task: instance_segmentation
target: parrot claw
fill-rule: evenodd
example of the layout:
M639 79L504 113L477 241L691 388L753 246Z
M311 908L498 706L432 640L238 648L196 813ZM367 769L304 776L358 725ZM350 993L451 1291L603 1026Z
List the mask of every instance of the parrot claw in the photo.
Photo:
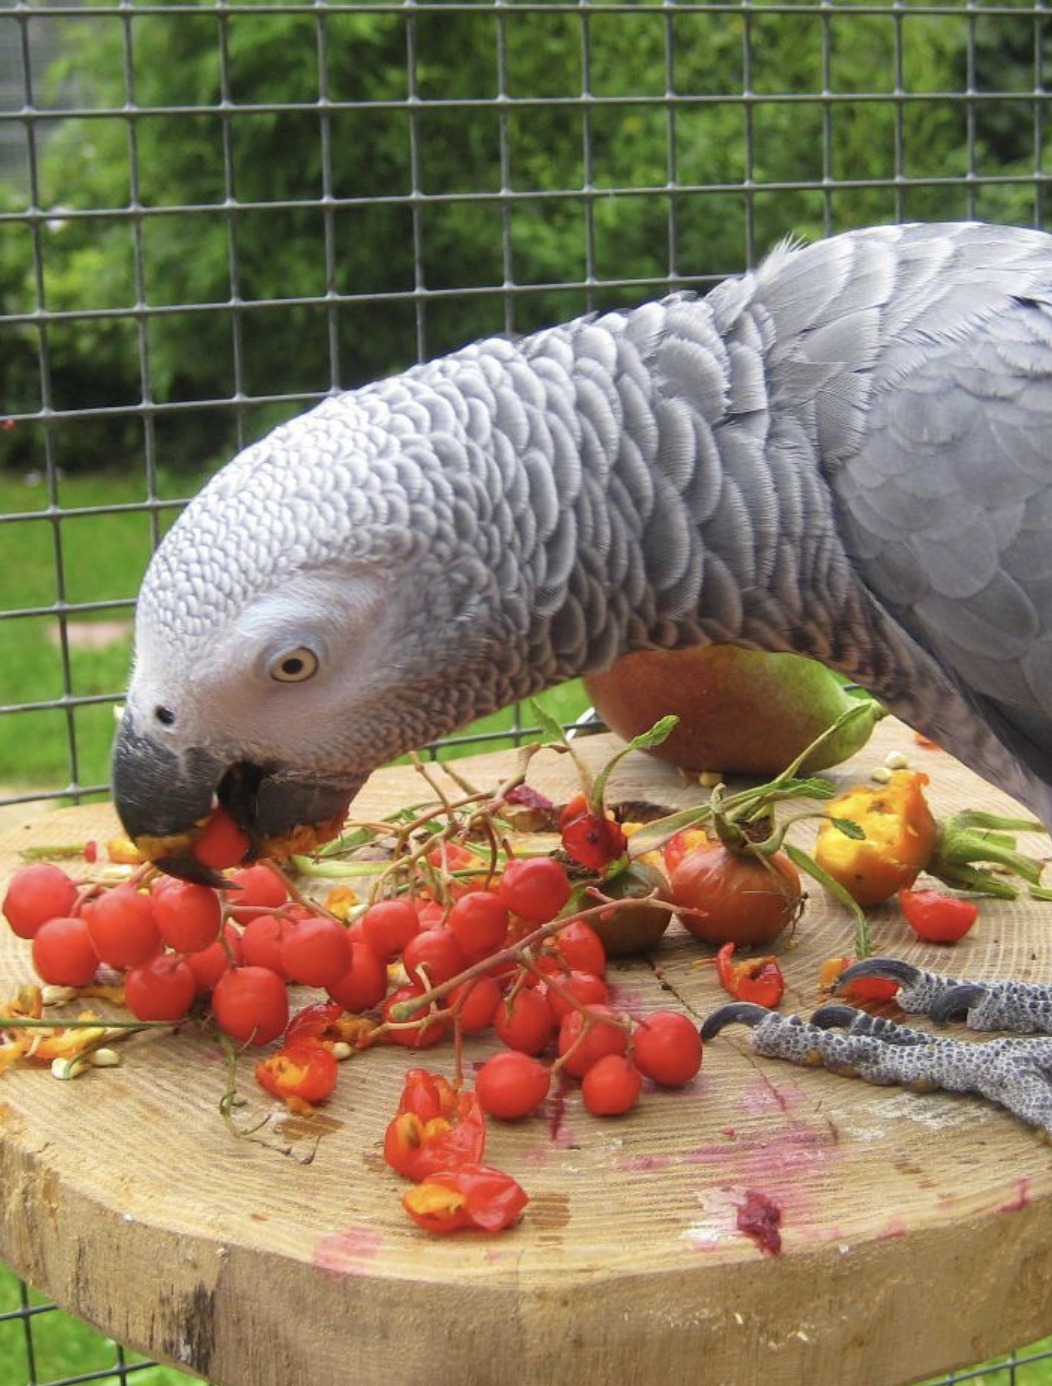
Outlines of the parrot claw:
M835 1074L857 1077L878 1085L896 1085L918 1092L945 1091L980 1095L1004 1108L1026 1123L1052 1135L1052 1038L1003 1038L980 1044L938 1037L841 1004L823 1006L809 1020L740 1004L721 1007L702 1026L702 1038L712 1038L723 1025L739 1020L751 1025L750 1043L757 1054L810 1067L823 1066Z
M863 978L877 978L896 982L903 987L912 987L924 976L922 970L900 959L880 957L864 959L851 964L842 971L832 985L831 991L835 993L850 982Z
M737 1023L755 1027L771 1012L765 1007L749 1002L736 1001L722 1006L710 1014L699 1028L702 1041L708 1041L728 1025Z
M953 1019L966 1018L969 1012L987 996L988 988L981 984L964 982L950 987L939 995L930 1006L928 1013L933 1022L941 1025Z
M926 1015L939 1024L961 1017L970 1029L987 1032L1006 1031L1016 1034L1052 1034L1052 986L1011 981L971 982L924 970L895 958L869 958L848 966L838 977L832 988L834 992L858 978L880 977L900 984L894 1001L905 1013Z

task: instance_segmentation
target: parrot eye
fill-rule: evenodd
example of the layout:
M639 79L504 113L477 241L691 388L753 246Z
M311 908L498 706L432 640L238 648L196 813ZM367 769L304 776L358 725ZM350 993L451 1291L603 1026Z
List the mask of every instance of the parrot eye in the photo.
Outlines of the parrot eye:
M280 655L270 667L270 674L273 679L283 682L303 682L312 677L319 667L319 660L313 651L306 647L298 647Z

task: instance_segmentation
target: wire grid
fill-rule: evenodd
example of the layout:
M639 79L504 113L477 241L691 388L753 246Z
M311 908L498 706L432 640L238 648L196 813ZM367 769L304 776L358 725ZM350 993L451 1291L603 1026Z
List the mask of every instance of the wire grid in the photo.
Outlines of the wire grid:
M0 806L106 792L105 775L84 772L80 718L120 700L120 687L86 692L76 679L73 634L83 622L132 612L134 591L86 595L68 560L70 526L116 515L146 527L153 546L184 499L162 474L167 437L188 418L217 423L240 448L276 413L291 414L363 378L343 328L348 318L397 320L394 368L456 345L452 314L485 308L491 330L515 333L551 317L637 300L680 287L703 288L755 262L778 232L833 232L859 219L895 221L931 214L1042 222L1047 190L1045 4L878 3L640 0L411 0L371 3L182 0L178 3L28 3L18 0L0 9L0 172L21 194L0 205L0 237L29 237L32 291L23 303L0 301L4 330L35 346L36 398L0 403L0 449L17 439L34 460L46 502L0 512L0 552L17 525L48 534L55 575L53 601L0 602L0 623L47 623L57 640L60 688L0 705L0 721L14 717L30 736L42 716L64 726L68 773L47 783L0 790ZM211 25L217 87L203 98L159 101L141 97L140 36L148 24ZM121 423L135 425L141 496L113 504L64 504L71 435ZM49 143L76 123L124 130L128 196L110 206L77 198L76 188L50 186ZM123 300L67 303L54 272L53 240L66 226L127 233L131 288ZM73 327L91 336L115 329L133 333L139 376L132 397L69 399L54 364L55 342ZM253 294L244 246L254 219L317 213L317 283ZM151 239L166 222L222 233L227 273L222 295L165 297L153 286ZM239 154L239 134L252 122L305 120L316 129L320 182L271 197ZM181 398L158 379L156 332L171 322L211 324L219 317L229 333L229 369L222 387ZM152 165L141 154L152 121L208 130L215 192L202 199L157 197ZM234 53L249 25L282 16L296 25L291 59L303 67L302 90L281 101L241 90ZM382 209L397 217L411 251L407 281L393 286L347 281L343 220ZM333 81L347 23L363 17L396 33L403 61L400 91L362 96ZM317 314L326 340L325 364L307 381L276 369L263 379L251 366L254 337L274 315ZM350 119L362 134L399 122L405 144L400 176L361 191L342 175L335 146ZM32 1302L21 1285L19 1304L0 1318L24 1329L24 1367L0 1363L0 1385L131 1379L148 1367L115 1348L113 1365L78 1376L40 1378L33 1332L55 1307ZM436 87L430 48L439 24L487 27L485 76L453 94ZM435 218L452 211L489 220L489 268L459 282L433 256ZM430 165L434 122L484 120L495 131L483 168L466 165L454 186L436 186ZM527 90L518 79L520 47L530 24L536 35L549 26L576 49L573 89ZM87 26L116 38L109 51L120 98L98 101L73 64L58 87L49 81L50 59L75 50ZM769 71L763 39L775 22L804 26L818 61L811 83L794 87ZM614 203L628 210L658 207L648 262L626 274L609 251L607 213ZM936 23L961 35L958 79L937 89L917 80L911 60L920 26ZM558 121L579 157L572 176L525 169L522 131L539 116ZM576 265L534 263L520 217L536 227L570 207L580 215ZM630 52L622 82L612 91L604 55L614 28L658 43L657 80L634 82ZM839 71L846 22L878 25L884 36L872 82L844 84ZM855 176L838 143L845 124L881 119L885 169L878 175ZM611 124L628 140L637 123L655 119L664 129L664 155L635 177L611 153ZM814 130L813 159L788 171L772 156L768 121L786 110ZM1029 130L1024 154L1007 168L989 159L979 130L998 111L1014 110ZM963 160L950 169L929 167L917 145L926 120L947 116L960 123ZM1007 83L988 80L979 26L1005 26L1028 59ZM716 206L731 229L718 264L686 248L692 219ZM734 158L707 166L695 156L710 114L737 113ZM717 33L732 56L726 80L698 80L695 47ZM1011 1357L995 1380L1026 1385L1027 1367L1050 1353ZM507 733L473 732L443 744L477 745ZM942 1378L944 1383L977 1379L979 1369ZM514 734L529 732L516 712Z

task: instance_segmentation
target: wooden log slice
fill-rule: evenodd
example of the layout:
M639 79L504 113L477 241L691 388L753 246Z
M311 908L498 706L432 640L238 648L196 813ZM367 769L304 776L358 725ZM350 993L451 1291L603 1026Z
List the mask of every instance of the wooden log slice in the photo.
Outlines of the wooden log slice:
M668 1386L702 1381L740 1386L891 1386L1002 1351L1052 1330L1052 1173L1048 1146L1012 1117L978 1099L901 1092L755 1058L743 1030L729 1030L708 1045L701 1075L681 1092L650 1090L624 1119L592 1119L576 1086L555 1093L541 1114L513 1126L492 1122L487 1160L515 1175L532 1197L521 1226L497 1236L428 1237L401 1210L402 1183L381 1161L381 1140L412 1056L382 1048L353 1058L325 1112L310 1120L276 1116L256 1141L233 1138L217 1113L225 1072L215 1044L191 1026L128 1040L122 1067L61 1084L43 1070L15 1069L0 1079L0 1256L37 1286L117 1339L227 1386L335 1386L358 1380L405 1386L440 1376L461 1386ZM979 926L952 950L918 944L891 906L872 912L877 949L967 977L1052 978L1052 904L985 901ZM611 965L617 1000L638 1013L673 1005L700 1019L724 1000L705 949L674 923L651 957ZM941 752L919 748L908 730L889 719L853 763L828 773L843 786L861 779L895 746L931 775L930 801L940 816L970 806L1013 813L1017 807ZM821 960L851 951L851 923L815 886L793 940L780 948L789 988L783 1010L811 1011ZM113 836L117 823L106 805L52 813L0 839L0 882L18 865L25 847ZM680 804L699 798L669 767L635 753L614 772L612 797ZM769 1256L737 1228L737 1211L748 1192L761 1193L782 1209L782 1254ZM412 770L380 771L359 798L361 815L378 816L422 795ZM7 996L31 976L26 945L5 930L0 937L0 991ZM530 781L558 801L577 788L565 757L540 756ZM512 756L496 753L458 764L476 785L496 785ZM251 1114L273 1112L245 1065L241 1086ZM603 764L615 742L607 736L577 743L591 765ZM427 1050L425 1064L451 1072L451 1053ZM1047 838L1023 838L1028 851L1048 850ZM479 1041L471 1056L485 1058L493 1042ZM793 829L806 846L814 826Z

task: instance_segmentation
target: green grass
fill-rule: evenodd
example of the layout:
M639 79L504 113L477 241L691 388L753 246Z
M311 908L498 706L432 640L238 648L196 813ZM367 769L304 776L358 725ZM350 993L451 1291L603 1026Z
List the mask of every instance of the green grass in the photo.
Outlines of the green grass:
M33 1316L31 1321L34 1371L31 1375L23 1323L17 1319L0 1323L0 1386L26 1386L30 1381L44 1383L89 1373L106 1373L118 1363L118 1348L114 1342L77 1318L60 1310L53 1310ZM167 1366L151 1366L135 1372L130 1379L138 1386L199 1386L199 1380ZM21 1304L18 1279L12 1272L0 1265L0 1313L17 1310ZM119 1378L115 1371L95 1378L100 1386L118 1386ZM28 1295L30 1305L46 1304L51 1301L31 1289ZM148 1360L142 1355L125 1350L124 1363L131 1364Z
M151 550L151 517L146 513L127 513L35 519L6 523L1 530L4 556L4 609L13 610L49 606L59 599L58 572L62 574L65 602L76 603L134 598ZM72 720L78 754L77 777L82 785L105 781L114 720L109 704L88 707L12 713L0 718L0 786L61 789L71 778L68 720ZM0 621L0 705L18 705L62 697L66 689L56 618L40 616ZM129 638L102 649L70 649L70 687L75 696L118 694L126 683L131 649ZM62 479L57 500L63 510L142 501L146 496L143 478L133 475L89 475ZM46 487L0 472L0 513L43 512L49 503ZM130 609L76 616L77 625L130 619ZM187 484L163 478L162 495L175 495ZM162 514L162 528L172 523L175 511Z
M134 598L152 549L151 517L146 512L27 519L2 525L4 608L12 610L49 606L58 599L56 576L60 554L66 602L75 603ZM0 788L63 789L71 780L69 721L77 748L76 779L86 785L106 782L114 727L110 703L78 708L18 712L0 717ZM41 616L0 621L0 706L14 706L61 697L65 690L62 654L56 641L57 619ZM70 684L76 696L119 695L126 683L131 653L130 637L102 649L70 649ZM65 510L142 501L146 491L141 476L93 474L62 479L57 503ZM0 515L44 511L49 503L45 485L30 486L21 478L0 472ZM547 708L561 720L573 720L588 703L577 682L544 695ZM161 477L160 493L168 498L195 491L200 480ZM501 732L513 726L511 710L479 721L470 731ZM76 624L131 619L131 609L78 615ZM161 530L172 524L175 510L161 515ZM511 741L493 741L478 749L500 749ZM473 748L456 748L445 755L467 755Z

